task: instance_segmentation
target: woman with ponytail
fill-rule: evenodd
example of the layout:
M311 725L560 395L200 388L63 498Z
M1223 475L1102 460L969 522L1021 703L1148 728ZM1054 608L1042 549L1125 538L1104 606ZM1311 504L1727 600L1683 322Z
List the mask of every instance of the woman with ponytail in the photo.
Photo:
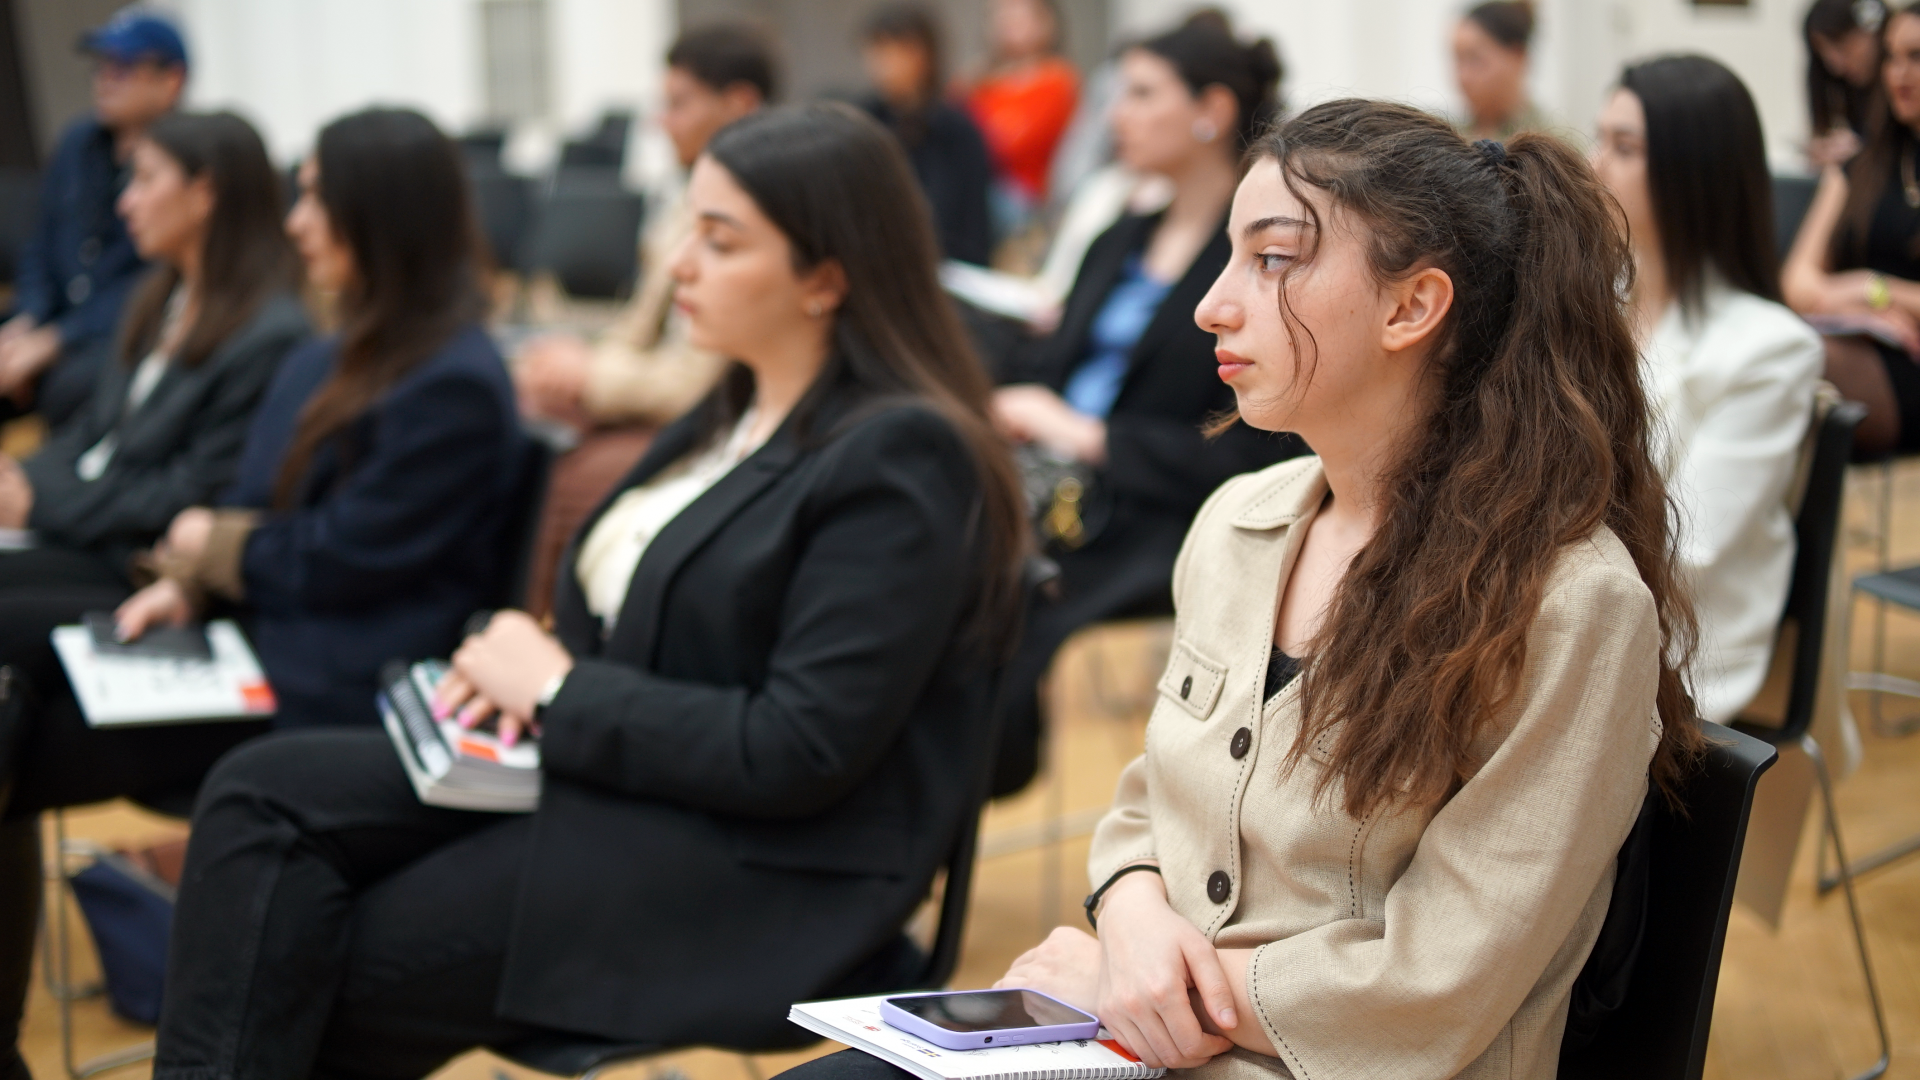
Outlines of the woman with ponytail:
M1203 1067L1210 1076L1553 1078L1572 986L1607 914L1617 853L1650 790L1670 799L1703 743L1683 674L1693 636L1624 295L1634 265L1611 200L1575 152L1546 135L1468 144L1438 120L1401 104L1346 100L1319 105L1262 138L1232 211L1233 257L1198 310L1247 426L1300 433L1319 455L1232 480L1201 509L1176 568L1177 635L1141 756L1127 769L1091 847L1089 913L1099 937L1063 927L1017 962L1000 985L1032 987L1088 1009L1150 1066ZM875 1067L843 1053L806 1069L864 1072Z
M994 403L995 424L1022 449L1031 489L1061 490L1048 476L1065 465L1077 471L1078 499L1043 507L1042 535L1062 571L1058 599L1035 608L1009 673L994 794L1007 794L1025 785L1037 769L1041 725L1040 681L1065 638L1090 622L1171 614L1170 576L1179 544L1205 496L1227 478L1303 452L1297 439L1241 428L1209 441L1201 429L1234 404L1232 392L1212 375L1212 338L1192 324L1191 312L1228 259L1227 211L1247 147L1278 111L1279 63L1271 41L1241 42L1218 12L1202 11L1177 28L1126 50L1119 59L1119 97L1111 114L1117 157L1131 169L1170 180L1174 197L1162 211L1125 216L1094 241L1084 258L1055 333L1022 349L1007 363Z

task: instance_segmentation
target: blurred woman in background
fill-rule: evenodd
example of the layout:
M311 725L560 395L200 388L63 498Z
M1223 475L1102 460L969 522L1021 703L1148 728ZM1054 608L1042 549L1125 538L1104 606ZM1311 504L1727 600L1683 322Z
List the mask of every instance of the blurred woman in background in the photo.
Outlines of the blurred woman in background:
M943 49L939 25L932 11L914 0L894 0L876 9L866 22L862 37L863 62L875 93L864 101L864 107L900 140L931 209L942 256L979 265L988 264L994 239L989 206L992 167L986 142L966 111L944 100Z
M1552 122L1532 103L1527 85L1530 64L1529 51L1535 24L1534 8L1530 0L1488 0L1471 8L1456 26L1453 43L1457 82L1469 114L1456 126L1465 138L1504 141L1522 132L1548 130Z
M210 498L232 481L251 416L287 352L309 332L298 298L299 263L280 226L281 185L258 134L238 116L171 114L155 122L131 148L132 175L117 207L141 256L154 264L123 314L117 361L103 367L90 402L24 463L0 457L0 526L34 529L34 547L0 554L0 662L8 673L0 716L0 1078L25 1075L14 1045L27 988L41 885L38 840L40 810L197 778L223 749L258 730L258 724L206 725L171 731L94 731L81 720L48 638L52 628L116 606L130 592L129 557L161 535L177 511Z
M526 457L508 374L480 320L485 311L470 195L457 150L425 116L406 110L369 110L329 123L300 172L302 192L287 221L315 287L338 296L340 330L290 355L254 420L236 483L218 508L195 507L179 514L155 555L162 577L120 606L121 633L134 638L151 625L184 622L214 609L238 608L278 699L277 727L376 723L374 697L379 666L396 657L442 656L454 646L468 616L503 600L512 496Z
M1693 695L1705 720L1727 723L1755 697L1766 675L1797 551L1794 524L1787 502L1824 357L1818 334L1780 303L1769 177L1760 118L1748 90L1731 70L1704 56L1674 56L1627 67L1598 119L1594 168L1625 212L1635 261L1633 308L1651 396L1663 419L1659 461L1678 506L1679 564L1692 589L1701 633L1690 676Z
M1816 169L1844 163L1858 153L1867 131L1881 60L1880 31L1888 13L1882 0L1818 0L1807 10L1802 33L1807 54L1806 84L1811 135L1807 151L1809 161Z
M154 1072L157 1079L420 1078L465 1049L566 1032L674 1046L694 1042L749 1048L792 1038L785 1019L791 1001L903 987L918 975L918 951L900 934L973 814L990 737L992 670L1015 626L1025 528L1012 469L985 416L990 388L936 280L934 239L904 155L880 125L846 105L762 111L721 131L694 168L686 197L698 229L675 253L676 293L694 343L739 361L705 405L664 430L641 463L578 535L557 590L552 634L521 612L502 612L458 649L434 707L469 724L495 718L504 739L538 729L543 776L539 807L530 814L475 813L421 805L384 732L307 731L264 740L227 758L202 791L181 895Z
M1080 76L1072 64L1060 55L1061 15L1055 0L995 0L991 14L992 66L966 91L966 105L992 152L996 175L994 205L996 234L1008 237L1027 225L1034 211L1048 198L1047 181L1056 146L1076 112Z
M1112 117L1118 159L1137 171L1168 177L1175 190L1170 204L1156 213L1125 216L1094 241L1083 262L1056 333L1010 358L994 401L995 423L1022 451L1050 547L1062 570L1058 600L1034 609L1008 680L996 794L1018 790L1037 770L1041 719L1040 682L1060 644L1074 631L1094 621L1170 614L1172 564L1192 516L1209 493L1226 478L1302 452L1299 440L1237 426L1212 440L1201 433L1208 420L1233 408L1233 393L1217 375L1212 338L1193 324L1191 312L1228 258L1225 220L1245 148L1277 111L1276 88L1281 72L1271 41L1240 42L1218 13L1201 13L1177 28L1124 51L1120 61L1121 90Z
M1867 143L1843 168L1827 167L1782 271L1782 291L1788 305L1803 315L1824 319L1828 330L1826 375L1848 399L1864 402L1869 413L1856 432L1856 451L1868 455L1920 449L1920 282L1920 116L1920 4L1910 4L1889 14L1882 31L1882 94L1877 95Z

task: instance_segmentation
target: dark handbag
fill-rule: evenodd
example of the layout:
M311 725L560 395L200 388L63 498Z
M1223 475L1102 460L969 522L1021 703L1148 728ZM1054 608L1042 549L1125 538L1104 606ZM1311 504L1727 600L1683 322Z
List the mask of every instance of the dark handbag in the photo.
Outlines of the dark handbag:
M86 867L69 876L69 884L93 937L113 1012L127 1019L150 1025L158 1023L168 950L168 942L175 901L174 888L118 853L103 851Z
M1015 447L1014 456L1021 475L1023 489L1041 549L1054 554L1075 551L1095 539L1111 520L1111 503L1095 469L1087 464L1059 456L1050 450L1032 443Z

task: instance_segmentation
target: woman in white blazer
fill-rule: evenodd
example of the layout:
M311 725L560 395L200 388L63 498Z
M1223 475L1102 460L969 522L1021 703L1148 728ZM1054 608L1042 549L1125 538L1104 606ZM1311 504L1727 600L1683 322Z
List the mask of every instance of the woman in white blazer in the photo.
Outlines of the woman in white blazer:
M1676 505L1681 561L1694 593L1701 634L1690 680L1701 714L1714 722L1727 723L1753 699L1764 680L1792 572L1796 538L1786 502L1824 357L1819 336L1780 302L1768 174L1759 117L1747 89L1729 69L1703 56L1673 56L1629 66L1599 117L1594 166L1623 208L1637 261L1633 297L1650 400L1661 411L1665 469Z

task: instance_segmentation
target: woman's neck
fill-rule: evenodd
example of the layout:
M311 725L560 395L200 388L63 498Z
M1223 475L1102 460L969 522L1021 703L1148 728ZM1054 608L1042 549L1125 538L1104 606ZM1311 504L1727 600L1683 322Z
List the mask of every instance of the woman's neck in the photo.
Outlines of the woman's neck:
M804 337L789 335L790 347L771 349L764 355L744 361L753 372L755 380L753 429L749 433L750 442L764 442L784 421L817 378L828 354L828 332L824 327ZM822 319L817 321L830 327L830 320Z
M1652 252L1636 247L1635 256L1636 268L1633 301L1636 335L1643 342L1649 338L1674 299L1663 255L1657 252Z
M1210 233L1225 213L1240 179L1238 166L1228 155L1209 147L1198 153L1180 169L1167 174L1174 185L1174 194L1165 212L1166 224L1203 228ZM1231 138L1229 134L1223 133L1221 138Z

